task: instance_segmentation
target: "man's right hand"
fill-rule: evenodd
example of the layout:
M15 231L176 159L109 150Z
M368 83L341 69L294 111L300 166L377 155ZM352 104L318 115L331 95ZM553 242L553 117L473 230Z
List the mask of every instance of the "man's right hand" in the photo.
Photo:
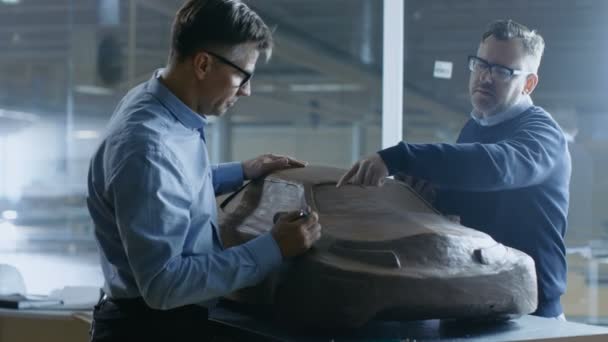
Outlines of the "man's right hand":
M385 163L379 154L376 153L360 160L353 165L350 170L343 175L337 183L336 187L340 187L345 184L349 183L354 185L371 186L382 186L389 175L388 169Z
M292 211L281 215L271 231L272 234L279 247L284 258L287 258L299 255L308 250L321 236L321 227L318 221L318 214L315 212L310 212L308 216L304 217L300 217L301 211Z

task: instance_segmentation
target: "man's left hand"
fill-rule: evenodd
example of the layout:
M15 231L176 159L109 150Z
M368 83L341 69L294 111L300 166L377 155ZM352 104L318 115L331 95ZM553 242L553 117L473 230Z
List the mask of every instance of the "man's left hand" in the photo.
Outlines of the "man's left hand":
M264 154L250 160L244 161L242 163L244 178L248 180L259 178L264 176L272 172L285 169L304 167L308 164L302 161L297 160L287 156L271 154Z

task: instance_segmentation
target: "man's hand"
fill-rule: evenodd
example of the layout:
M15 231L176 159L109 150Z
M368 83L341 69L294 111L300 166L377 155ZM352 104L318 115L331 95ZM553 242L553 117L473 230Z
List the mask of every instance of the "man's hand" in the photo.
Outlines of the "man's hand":
M340 187L344 184L349 183L357 185L370 186L379 186L383 185L385 180L388 175L388 170L386 165L378 153L376 153L355 163L349 171L345 173L337 183L336 187Z
M253 159L242 162L244 177L247 180L256 179L272 172L284 169L303 167L307 165L307 163L294 159L290 157L272 154L264 154Z
M310 212L307 216L301 217L301 211L291 211L280 216L277 222L272 228L271 233L278 245L284 258L296 256L305 252L321 237L321 227L318 221L318 214L315 212Z
M435 186L431 183L427 181L422 179L418 179L406 174L399 173L395 175L395 179L403 182L407 184L411 187L425 200L430 204L434 204L436 197L436 191Z

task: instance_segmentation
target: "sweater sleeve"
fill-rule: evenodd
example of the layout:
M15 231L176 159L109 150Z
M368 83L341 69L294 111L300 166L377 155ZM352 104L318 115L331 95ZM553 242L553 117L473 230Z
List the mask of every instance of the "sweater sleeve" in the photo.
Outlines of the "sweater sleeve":
M567 154L567 147L565 138L559 127L549 120L535 119L520 125L510 138L494 143L426 144L410 144L402 142L397 145L378 152L386 164L390 174L401 172L435 183L443 189L475 191L494 191L527 187L541 183L548 177L559 160Z

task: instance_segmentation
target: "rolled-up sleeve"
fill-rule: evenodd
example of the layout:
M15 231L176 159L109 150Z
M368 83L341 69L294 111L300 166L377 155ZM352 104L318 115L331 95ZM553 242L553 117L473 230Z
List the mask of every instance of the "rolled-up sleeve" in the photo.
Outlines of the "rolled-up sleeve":
M117 225L122 244L128 258L130 267L140 292L148 305L158 309L168 309L189 304L204 302L227 294L240 288L253 285L261 280L273 269L281 263L282 257L276 242L270 234L265 234L242 245L220 251L211 250L194 255L183 255L183 245L191 229L212 229L210 224L204 227L191 227L190 212L193 194L177 164L161 149L149 149L132 154L117 170L109 182L108 193L114 203ZM236 184L237 165L221 167L213 175L231 172L219 187Z

